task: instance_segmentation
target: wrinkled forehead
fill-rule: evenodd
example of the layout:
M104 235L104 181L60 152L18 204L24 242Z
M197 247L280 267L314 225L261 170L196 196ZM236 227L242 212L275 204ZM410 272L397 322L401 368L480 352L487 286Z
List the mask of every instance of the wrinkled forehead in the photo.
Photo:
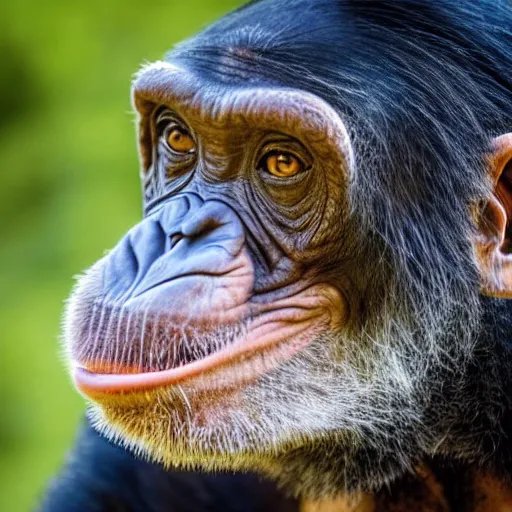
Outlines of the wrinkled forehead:
M313 94L301 90L269 85L229 85L220 81L211 80L185 67L182 63L169 61L159 61L143 67L137 74L132 85L132 96L133 104L141 119L148 118L157 107L166 106L181 115L189 122L205 124L211 123L218 127L231 130L249 126L266 128L292 133L307 133L307 139L328 139L344 153L349 165L352 161L351 147L346 127L337 112L326 102Z

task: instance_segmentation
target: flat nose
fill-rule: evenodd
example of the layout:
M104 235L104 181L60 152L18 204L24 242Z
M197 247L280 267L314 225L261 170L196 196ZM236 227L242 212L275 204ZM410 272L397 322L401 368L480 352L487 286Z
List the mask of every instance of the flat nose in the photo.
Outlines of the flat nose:
M197 211L183 220L180 227L182 236L191 239L196 239L203 238L207 244L216 244L222 247L234 258L241 250L245 240L245 235L242 224L233 210L223 203L216 201L208 201L201 206Z
M110 254L106 274L106 286L110 296L134 297L162 283L185 276L202 274L211 276L227 274L233 270L237 257L245 245L245 235L243 225L235 212L227 205L219 201L211 200L204 202L196 195L185 195L174 198L167 203L157 212L136 225Z

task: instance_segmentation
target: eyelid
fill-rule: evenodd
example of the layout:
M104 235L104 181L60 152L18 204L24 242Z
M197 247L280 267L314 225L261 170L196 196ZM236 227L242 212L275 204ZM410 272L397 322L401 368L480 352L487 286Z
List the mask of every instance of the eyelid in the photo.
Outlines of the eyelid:
M188 125L177 113L166 107L162 107L160 112L157 111L155 115L155 127L156 127L158 136L162 135L164 131L168 131L170 127L176 127L181 129L185 131L195 140L194 134L192 129ZM163 123L165 123L164 127L159 126Z
M155 124L159 124L163 121L175 120L179 120L180 119L178 115L173 111L170 109L166 107L160 107L156 109L155 116Z
M259 175L261 180L265 183L271 186L280 187L286 186L287 187L298 185L307 181L311 176L309 172L309 168L289 177L280 177L273 175L269 172L260 170Z

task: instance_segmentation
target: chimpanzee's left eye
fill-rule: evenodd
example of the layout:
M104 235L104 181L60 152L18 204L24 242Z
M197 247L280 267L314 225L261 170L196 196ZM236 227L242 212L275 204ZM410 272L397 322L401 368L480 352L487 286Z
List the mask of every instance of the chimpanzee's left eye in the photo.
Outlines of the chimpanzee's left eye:
M187 130L179 126L174 125L167 133L166 141L171 150L175 152L184 154L193 152L195 149L195 141Z

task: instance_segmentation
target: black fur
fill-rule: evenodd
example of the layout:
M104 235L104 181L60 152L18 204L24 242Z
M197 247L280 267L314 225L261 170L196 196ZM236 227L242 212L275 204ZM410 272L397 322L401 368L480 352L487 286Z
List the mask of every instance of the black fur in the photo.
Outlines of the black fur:
M253 475L232 475L226 474L210 475L189 473L167 472L157 465L136 459L124 450L109 443L101 437L89 426L85 425L62 472L52 484L38 512L199 512L203 511L242 512L260 512L276 510L284 512L294 512L298 509L295 502L287 500L270 484Z

